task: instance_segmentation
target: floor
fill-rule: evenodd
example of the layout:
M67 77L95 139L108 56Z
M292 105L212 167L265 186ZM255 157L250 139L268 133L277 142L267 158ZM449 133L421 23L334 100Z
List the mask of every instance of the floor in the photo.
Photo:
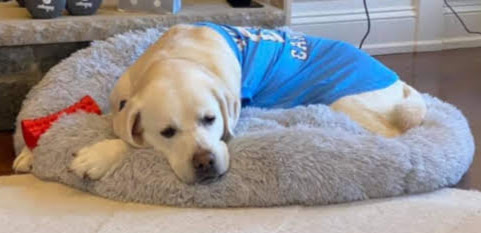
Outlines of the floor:
M406 81L422 92L427 92L453 104L459 107L469 119L475 137L477 148L481 148L481 48L469 49L464 49L435 52L378 56L377 58L393 69ZM12 132L0 132L0 175L7 175L12 174L11 166L14 156L12 145ZM465 189L474 189L481 190L481 151L476 151L475 159L471 168L457 187Z
M402 79L414 86L418 91L429 93L436 96L441 99L455 105L463 112L470 122L471 129L474 135L477 150L475 156L472 166L468 172L457 186L464 189L472 189L481 190L481 151L478 149L481 148L481 48L472 48L468 49L451 50L439 52L432 52L413 54L405 54L378 56L378 59L398 73Z

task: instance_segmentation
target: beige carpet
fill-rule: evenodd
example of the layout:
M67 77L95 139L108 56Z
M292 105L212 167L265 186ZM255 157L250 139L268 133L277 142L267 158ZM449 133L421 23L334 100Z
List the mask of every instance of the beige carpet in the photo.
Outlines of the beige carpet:
M43 182L30 175L18 175L0 178L0 232L24 233L41 232L51 233L110 232L126 232L145 233L160 232L168 233L183 232L247 232L251 233L266 232L314 232L333 233L337 232L362 233L449 233L453 232L468 233L481 233L481 192L453 189L445 189L433 193L399 198L375 200L348 204L314 207L303 207L295 206L282 208L250 209L186 209L114 202L71 189L60 184Z

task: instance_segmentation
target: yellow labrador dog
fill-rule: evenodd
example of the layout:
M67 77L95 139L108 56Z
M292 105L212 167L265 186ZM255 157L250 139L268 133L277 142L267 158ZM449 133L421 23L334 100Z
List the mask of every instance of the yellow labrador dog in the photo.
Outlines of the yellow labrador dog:
M195 25L178 25L171 28L136 61L120 78L111 95L110 100L114 132L120 139L106 140L79 150L69 169L79 176L99 179L115 170L123 159L129 146L140 148L152 148L165 156L178 178L186 183L200 183L214 180L229 170L229 154L226 143L233 135L233 130L238 120L242 103L246 98L253 106L268 107L283 107L300 104L308 104L303 101L312 94L302 90L312 90L316 97L322 92L328 93L318 103L328 104L335 110L346 114L366 129L374 133L388 137L394 137L421 123L426 113L426 106L420 94L402 81L395 79L390 83L384 85L384 77L369 76L374 69L379 69L380 76L392 77L389 71L363 55L369 64L355 67L345 73L353 72L369 85L367 90L352 92L348 89L342 89L343 95L333 94L323 86L314 83L300 87L301 93L286 93L293 88L288 87L286 92L262 102L263 91L267 93L278 91L282 92L284 86L291 85L291 77L280 86L269 89L267 84L255 83L245 84L244 79L250 72L254 75L260 74L263 80L270 75L257 68L253 73L246 68L246 58L239 59L239 51L245 50L249 43L256 45L262 41L281 43L289 43L290 48L287 52L290 59L285 67L298 62L304 62L315 56L307 52L308 43L304 37L281 34L268 30L223 26L208 23ZM345 43L331 45L320 55L324 56L333 50L335 58L328 59L312 72L304 72L310 75L321 70L326 66L341 70L350 65L341 61L338 55ZM15 170L20 171L28 170L31 154L26 148L14 164ZM265 61L281 55L268 55L273 48L267 47L261 55ZM344 77L338 86L332 85L338 94L340 87L347 87ZM338 67L329 65L334 61L343 66ZM276 73L271 77L282 79L281 74ZM367 73L366 77L357 75L363 72ZM257 88L256 93L252 94L253 87ZM263 62L254 61L254 66ZM332 95L338 95L335 100ZM365 69L360 72L356 69ZM297 71L297 75L303 74Z

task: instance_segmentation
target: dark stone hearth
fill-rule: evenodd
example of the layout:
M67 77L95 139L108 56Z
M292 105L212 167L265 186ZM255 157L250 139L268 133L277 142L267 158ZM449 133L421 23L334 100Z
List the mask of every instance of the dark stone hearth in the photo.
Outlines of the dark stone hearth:
M32 87L41 79L42 75L39 71L35 72L31 72L20 74L11 74L7 76L0 76L0 105L2 106L0 109L0 130L6 130L13 129L16 116L21 106L23 100L25 96Z
M77 42L73 43L50 44L44 45L36 45L32 46L34 51L35 60L39 65L40 70L45 74L49 69L55 65L60 61L66 58L71 54L76 51L83 48L89 46L90 42Z
M0 47L0 75L7 75L12 73L23 72L28 71L36 68L31 66L36 64L35 59L32 47L26 46L15 46L13 47Z
M13 129L16 115L17 115L24 97L28 92L43 76L49 69L74 52L89 45L89 42L77 42L75 43L47 44L41 45L14 46L6 47L0 47L0 107L0 130L6 130Z

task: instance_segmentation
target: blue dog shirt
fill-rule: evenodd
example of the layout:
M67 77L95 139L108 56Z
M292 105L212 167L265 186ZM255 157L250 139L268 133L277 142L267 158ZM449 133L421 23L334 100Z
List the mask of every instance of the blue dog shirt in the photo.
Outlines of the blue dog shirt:
M243 106L251 106L267 108L289 108L294 106L320 103L328 105L345 96L384 88L389 86L398 80L397 74L369 55L344 42L336 41L287 32L280 30L274 30L246 27L236 27L216 24L208 22L201 22L194 25L211 27L225 38L236 55L242 69L242 87L241 91Z

